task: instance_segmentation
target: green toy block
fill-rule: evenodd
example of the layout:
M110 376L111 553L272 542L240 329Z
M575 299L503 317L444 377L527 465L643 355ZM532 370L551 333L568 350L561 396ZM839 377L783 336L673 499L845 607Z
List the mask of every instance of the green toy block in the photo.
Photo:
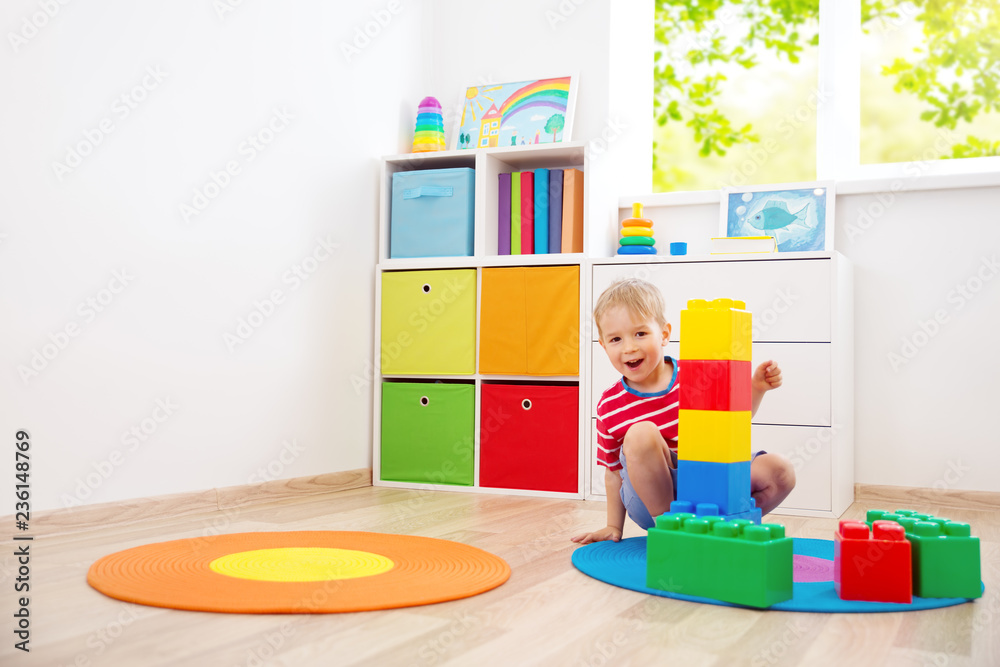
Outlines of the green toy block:
M898 509L892 512L881 510L868 510L865 521L870 525L877 520L892 520L903 526L906 536L912 546L913 595L921 597L970 598L979 598L982 594L980 548L979 537L972 537L970 525L906 509Z
M978 598L982 596L980 550L980 539L972 536L969 524L954 522L917 521L911 533L908 529L906 535L912 546L913 568L913 593L919 597L932 598Z
M657 517L655 526L647 532L647 586L675 593L710 598L732 603L761 608L792 598L792 539L785 537L784 526L777 524L756 525L750 520L725 521L720 517L695 516L689 513L668 513Z

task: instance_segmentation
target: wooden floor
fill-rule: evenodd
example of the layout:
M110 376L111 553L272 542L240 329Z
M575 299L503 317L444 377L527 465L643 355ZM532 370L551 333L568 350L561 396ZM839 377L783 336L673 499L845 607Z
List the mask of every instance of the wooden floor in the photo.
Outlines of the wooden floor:
M572 535L604 524L604 503L366 487L330 494L192 515L39 536L31 545L31 654L15 651L11 617L16 605L14 544L9 539L2 547L0 579L3 625L0 665L204 665L208 666L313 665L531 665L578 666L675 664L680 665L1000 665L1000 515L995 508L958 509L913 502L915 509L971 523L981 542L986 595L977 602L939 610L906 613L829 615L754 611L669 600L617 588L586 577L571 566ZM508 583L477 597L435 605L389 611L328 615L239 615L200 613L130 605L106 597L89 588L85 580L88 567L102 555L145 543L224 532L266 530L361 530L430 536L468 543L503 557L513 569ZM835 520L781 517L791 536L831 539ZM887 504L857 502L844 518L862 517L868 508ZM625 537L642 534L629 522Z

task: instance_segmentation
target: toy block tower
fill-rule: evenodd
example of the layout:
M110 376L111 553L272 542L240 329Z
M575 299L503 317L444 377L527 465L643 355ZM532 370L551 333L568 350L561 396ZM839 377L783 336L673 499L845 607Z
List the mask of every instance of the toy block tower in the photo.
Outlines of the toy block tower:
M657 517L655 527L649 529L647 544L647 586L680 594L711 598L728 602L762 608L793 598L793 540L785 536L784 526L776 524L756 525L748 520L725 521L718 517L698 517L689 513L669 513Z
M912 603L911 543L906 539L902 526L892 521L876 520L869 534L869 526L865 522L842 520L835 535L834 579L836 592L841 599L880 602Z
M681 314L680 364L682 369L679 392L678 500L671 505L671 512L693 512L698 515L719 515L726 519L748 519L759 524L761 513L750 494L751 423L751 316L743 302L729 299L717 299L713 301L691 300Z

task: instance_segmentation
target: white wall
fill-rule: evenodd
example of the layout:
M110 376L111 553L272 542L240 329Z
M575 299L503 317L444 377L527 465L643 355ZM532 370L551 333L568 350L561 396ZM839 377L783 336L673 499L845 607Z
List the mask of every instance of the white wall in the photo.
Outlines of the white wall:
M856 421L856 476L859 483L991 491L1000 491L1000 449L994 419L1000 399L1000 356L997 352L997 332L1000 328L1000 185L991 187L843 195L837 197L837 248L855 263ZM906 187L920 187L920 177L906 182Z
M343 3L244 0L220 15L222 4L189 0L148 7L118 0L61 6L53 17L42 17L36 0L11 0L2 11L7 43L0 50L0 84L10 97L0 110L0 305L5 371L0 377L0 435L11 452L17 429L32 431L32 508L40 509L196 490L370 466L373 267L376 255L377 157L407 150L417 101L435 94L452 114L466 85L573 72L581 75L574 138L591 141L591 247L613 247L618 195L648 191L651 92L645 70L628 64L651 62L651 47L632 37L632 19L651 10L651 4L590 1L471 3L456 0ZM896 193L887 210L868 224L861 215L877 211L878 194L843 194L837 201L837 247L856 263L857 379L857 480L866 483L999 490L1000 451L989 428L999 361L989 342L998 324L1000 281L989 280L960 308L959 284L974 288L978 272L988 275L999 244L1000 187ZM200 213L185 222L179 210L231 160L239 170ZM267 128L277 108L292 118L252 160L245 139ZM338 248L299 286L288 273L318 251L320 237ZM920 327L938 314L939 327L906 363L893 365L889 353L903 354L902 339L923 343ZM672 210L674 224L704 219L714 233L714 207L695 204ZM80 142L97 144L60 180L52 167ZM263 323L231 351L223 337L249 316ZM251 315L277 289L282 300L269 317ZM12 474L0 475L0 497L12 497ZM848 238L850 223L867 227Z
M0 513L13 512L12 450L17 429L30 430L33 510L197 490L370 466L372 327L379 155L407 150L417 103L421 97L422 7L417 1L330 3L322 0L138 3L121 0L62 4L47 18L36 0L9 0L2 11L5 43L0 49L0 85L6 96L0 111L0 341L5 363L0 379L0 438L6 461L0 495L10 500ZM194 205L194 190L208 188L204 210L185 221L180 205ZM74 147L86 154L59 176L53 168ZM262 148L258 151L245 141L259 133ZM260 326L236 332L241 318ZM224 337L249 335L237 345ZM304 281L292 271L312 271Z
M607 0L556 0L540 3L525 0L477 2L458 0L436 0L428 17L428 84L445 109L449 143L455 119L460 116L465 90L470 86L573 74L579 79L571 141L586 141L589 155L588 222L597 236L588 240L588 247L602 247L601 231L614 229L618 194L626 187L651 186L651 161L652 127L649 118L653 102L651 77L643 70L630 67L636 62L652 63L652 41L635 38L635 25L652 25L653 3L647 0L626 3Z

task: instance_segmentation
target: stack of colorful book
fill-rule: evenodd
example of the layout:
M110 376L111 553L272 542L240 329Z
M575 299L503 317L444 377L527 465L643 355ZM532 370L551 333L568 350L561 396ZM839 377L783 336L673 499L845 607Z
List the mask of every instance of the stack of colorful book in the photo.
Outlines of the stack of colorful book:
M584 197L583 172L577 169L541 169L499 174L498 195L498 255L564 253L583 253L583 219Z

